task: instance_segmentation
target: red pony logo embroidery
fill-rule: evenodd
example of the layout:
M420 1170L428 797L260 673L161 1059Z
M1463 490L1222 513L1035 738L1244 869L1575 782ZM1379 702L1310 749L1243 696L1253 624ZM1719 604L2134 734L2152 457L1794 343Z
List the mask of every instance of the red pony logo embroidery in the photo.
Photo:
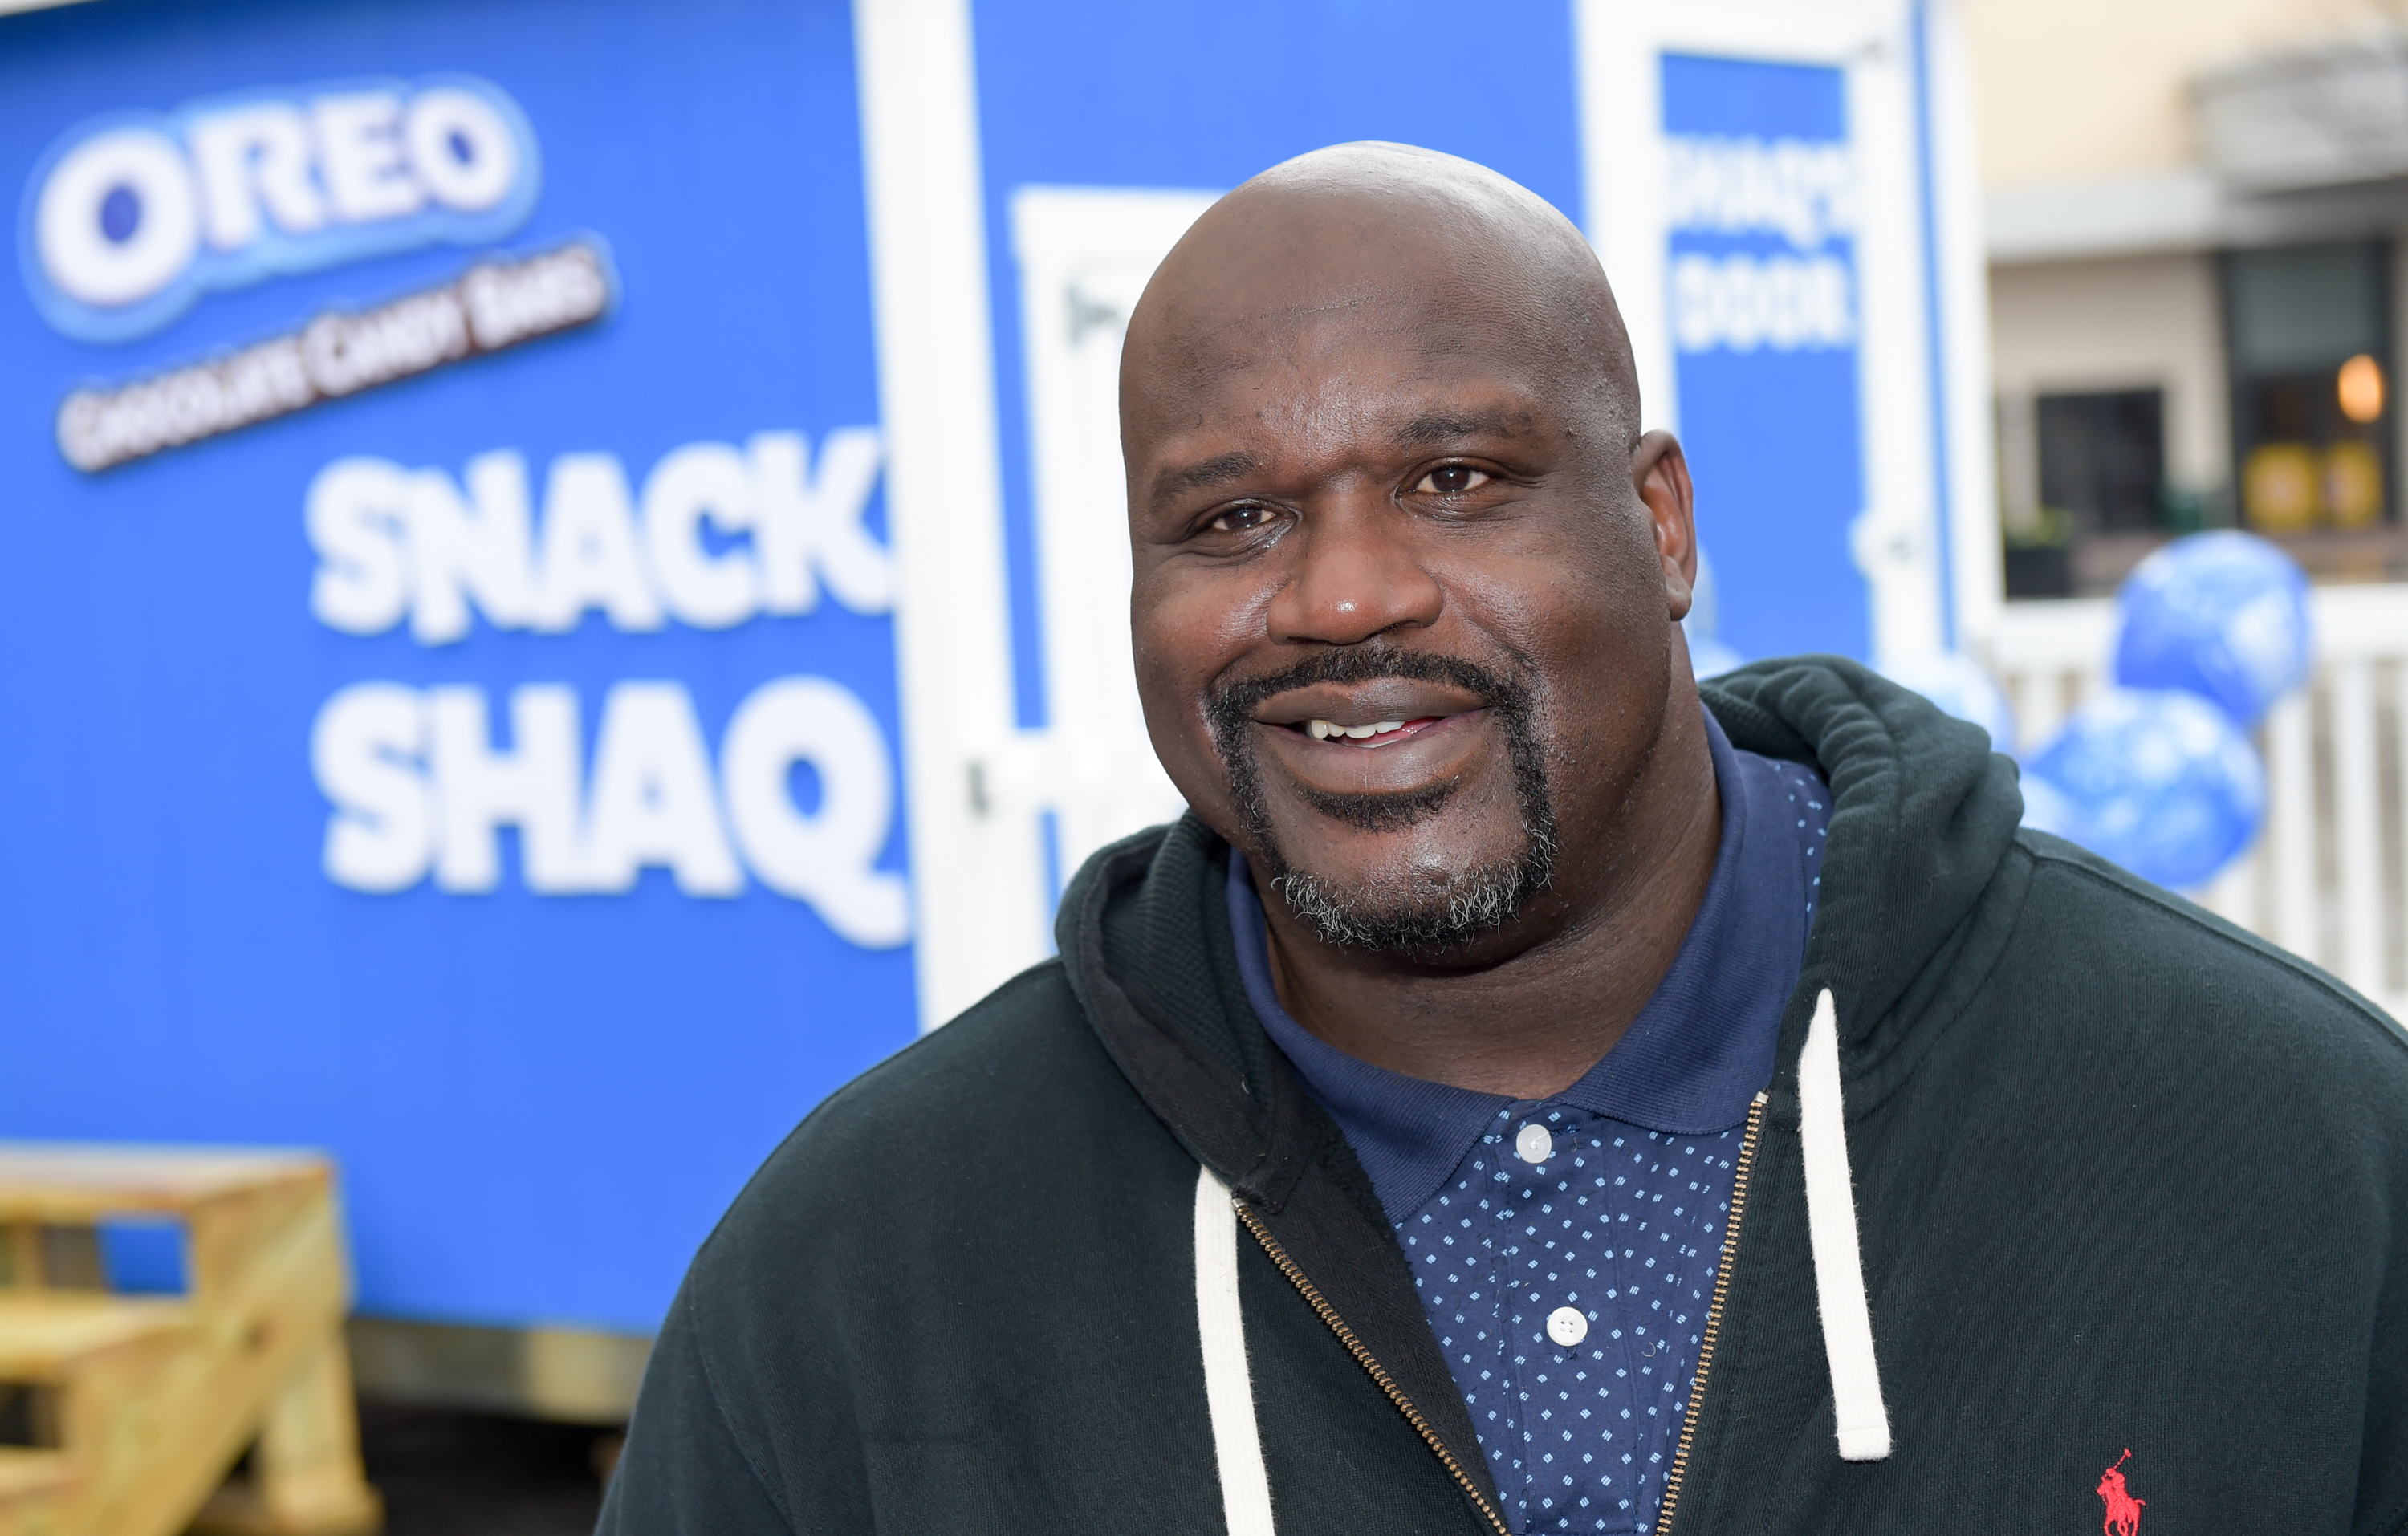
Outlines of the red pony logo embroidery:
M2129 1493L2122 1468L2132 1453L2127 1448L2117 1462L2106 1470L2096 1490L2106 1507L2102 1529L2105 1536L2136 1536L2141 1512L2146 1500L2133 1498Z

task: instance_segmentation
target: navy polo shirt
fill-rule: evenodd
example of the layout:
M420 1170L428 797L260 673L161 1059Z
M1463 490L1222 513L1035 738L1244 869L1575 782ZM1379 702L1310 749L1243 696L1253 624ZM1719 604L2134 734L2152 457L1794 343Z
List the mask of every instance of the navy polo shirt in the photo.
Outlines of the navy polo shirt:
M1313 1036L1284 1012L1271 981L1264 918L1242 855L1232 854L1227 893L1239 966L1254 1012L1347 1137L1398 1234L1426 1311L1466 1402L1513 1530L1651 1532L1682 1423L1712 1292L1747 1111L1771 1077L1781 1012L1799 977L1816 894L1829 795L1810 769L1736 750L1709 712L1705 719L1724 819L1714 870L1694 922L1667 974L1621 1041L1577 1083L1545 1101L1514 1100L1404 1076L1360 1061Z

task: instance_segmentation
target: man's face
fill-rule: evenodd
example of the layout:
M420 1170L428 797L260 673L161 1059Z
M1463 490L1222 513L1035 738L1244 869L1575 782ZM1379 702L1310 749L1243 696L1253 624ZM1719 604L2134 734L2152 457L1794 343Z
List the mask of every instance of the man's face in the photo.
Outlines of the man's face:
M1576 901L1584 883L1611 877L1616 819L1665 719L1671 621L1685 605L1686 485L1674 450L1652 447L1641 467L1680 490L1676 551L1635 488L1631 441L1584 360L1509 281L1493 292L1398 258L1340 295L1281 291L1276 266L1133 331L1125 412L1135 567L1132 610L1138 676L1154 745L1191 806L1252 857L1324 940L1433 959L1513 945L1517 917Z

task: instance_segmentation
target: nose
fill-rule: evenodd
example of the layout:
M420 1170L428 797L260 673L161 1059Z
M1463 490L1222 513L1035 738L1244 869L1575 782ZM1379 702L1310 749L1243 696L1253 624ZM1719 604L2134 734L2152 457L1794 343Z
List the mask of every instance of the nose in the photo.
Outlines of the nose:
M1274 640L1284 643L1355 644L1390 630L1427 627L1437 623L1443 606L1443 590L1424 566L1411 538L1410 519L1383 495L1364 492L1333 494L1306 508L1293 567L1266 614Z

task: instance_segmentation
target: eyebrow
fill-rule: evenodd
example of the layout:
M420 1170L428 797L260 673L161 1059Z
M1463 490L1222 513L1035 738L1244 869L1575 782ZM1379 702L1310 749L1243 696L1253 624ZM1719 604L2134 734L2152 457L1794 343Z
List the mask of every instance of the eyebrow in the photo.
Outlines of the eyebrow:
M1399 447L1423 446L1465 437L1481 436L1519 436L1523 412L1502 409L1472 412L1425 415L1401 424L1392 435L1392 441Z
M1177 495L1222 484L1248 474L1257 467L1252 454L1240 451L1233 451L1177 469L1167 469L1157 478L1154 488L1156 495Z

